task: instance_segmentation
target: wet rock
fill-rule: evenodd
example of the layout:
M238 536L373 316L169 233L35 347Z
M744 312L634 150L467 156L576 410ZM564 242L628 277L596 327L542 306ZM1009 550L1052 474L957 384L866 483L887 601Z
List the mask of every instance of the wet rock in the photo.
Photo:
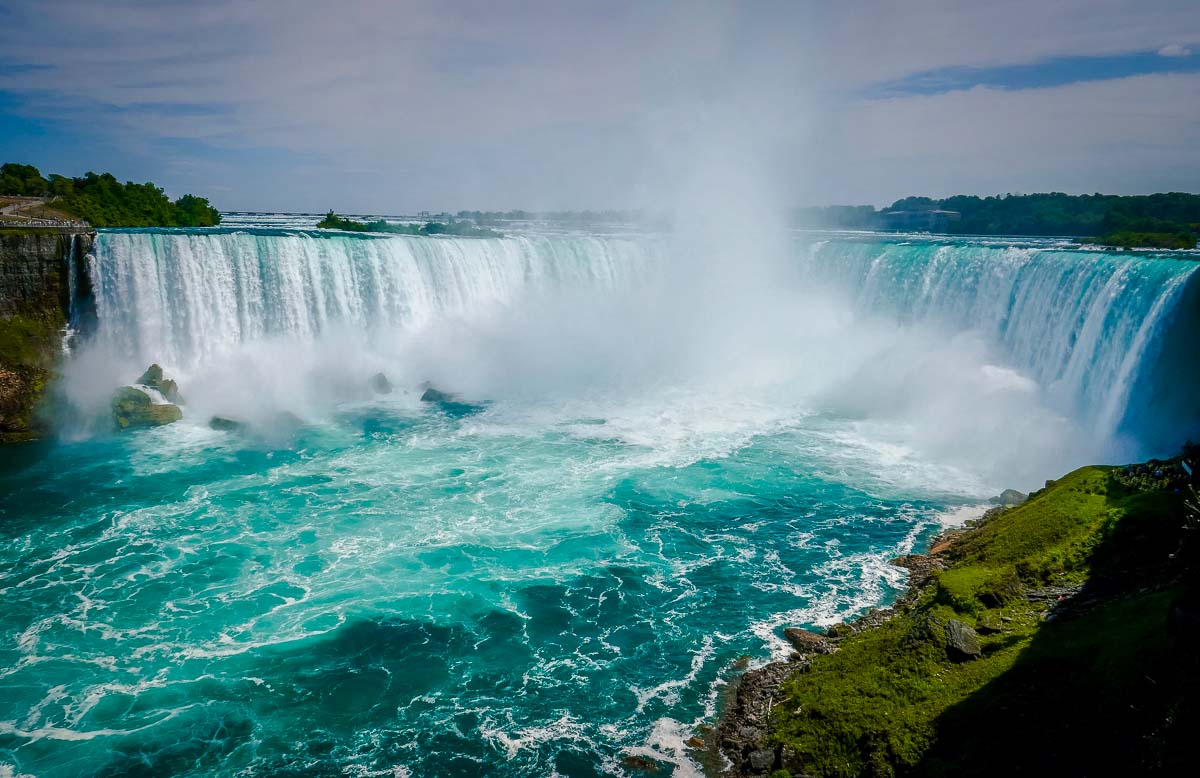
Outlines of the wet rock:
M221 416L213 416L209 421L209 427L214 430L223 431L235 432L244 430L246 426L244 422Z
M941 556L933 553L929 554L910 554L892 559L889 563L894 566L904 568L910 572L909 585L918 587L925 585L936 571L944 570L948 565L947 561ZM943 544L947 549L949 544ZM935 545L934 550L940 550Z
M119 429L126 429L159 426L172 423L181 419L183 415L181 409L173 403L160 401L142 386L126 386L117 390L112 399L111 404L114 422Z
M392 386L386 375L381 372L371 377L368 383L370 389L377 394L391 394L393 390Z
M838 639L852 635L854 632L853 628L847 624L839 623L828 628L826 634L828 638Z
M621 761L623 766L632 770L647 773L658 773L660 768L659 763L649 758L638 755L626 755Z
M420 398L421 402L442 403L449 403L455 401L455 396L449 393L444 392L429 385L424 391Z
M732 764L729 775L742 775L751 772L749 756L752 752L762 749L764 735L773 706L779 701L781 687L786 678L796 670L796 665L784 662L776 662L745 672L727 692L725 708L718 727L717 740L723 752Z
M704 739L698 736L691 736L686 742L688 746L694 749L703 749L707 747L707 745Z
M1011 488L1005 490L991 500L992 502L1002 506L1015 506L1024 503L1029 496L1024 493Z
M973 628L960 620L950 619L946 625L947 655L955 661L964 661L978 657L982 653L977 634Z
M743 726L738 731L738 738L742 741L748 743L753 743L758 741L761 736L762 732L760 729L750 726Z
M784 636L799 654L821 654L830 653L832 648L825 637L805 629L794 627L784 628Z
M135 384L149 387L161 393L168 402L178 405L184 403L176 382L172 379L168 379L164 377L163 369L155 362L138 378Z

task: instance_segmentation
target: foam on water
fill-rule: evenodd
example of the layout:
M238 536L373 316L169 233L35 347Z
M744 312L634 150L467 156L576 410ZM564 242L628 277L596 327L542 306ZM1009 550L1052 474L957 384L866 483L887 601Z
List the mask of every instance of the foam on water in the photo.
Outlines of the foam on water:
M84 423L73 439L31 450L0 468L0 685L0 775L271 774L394 776L622 774L625 755L669 763L678 775L701 774L685 742L715 712L720 689L743 654L760 662L786 654L783 626L825 626L892 598L907 575L885 562L980 512L986 497L1125 445L1144 446L1123 410L1146 385L1144 362L1158 358L1191 266L1042 247L856 239L797 245L795 259L766 292L680 264L666 238L525 235L496 240L331 237L297 229L103 233L91 265L99 329L72 352L65 395L101 420L106 393L157 360L182 381L186 419L171 426L114 437ZM458 403L420 403L420 382L430 378L463 395ZM212 412L251 421L243 434L207 429ZM373 397L367 379L383 369L397 391Z

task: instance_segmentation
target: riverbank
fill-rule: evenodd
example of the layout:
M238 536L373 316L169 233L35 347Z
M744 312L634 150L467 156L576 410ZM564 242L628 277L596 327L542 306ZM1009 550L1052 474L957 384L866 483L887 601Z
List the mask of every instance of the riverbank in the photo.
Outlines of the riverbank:
M729 698L715 737L733 776L1008 775L1031 771L1096 776L1110 770L1178 772L1190 759L1186 733L1196 730L1197 622L1194 549L1188 546L1190 474L1178 459L1123 468L1085 467L1049 484L1018 507L994 510L968 528L938 537L928 553L893 560L911 571L909 590L892 608L874 611L819 635L796 629L787 633L797 652L791 659L746 672Z

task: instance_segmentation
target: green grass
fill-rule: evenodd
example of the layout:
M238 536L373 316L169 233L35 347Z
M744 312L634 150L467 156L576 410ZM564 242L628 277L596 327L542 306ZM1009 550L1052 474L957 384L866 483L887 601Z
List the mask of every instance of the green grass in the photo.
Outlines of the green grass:
M18 315L0 319L0 363L15 366L43 366L45 343L55 335L57 327L33 317Z
M1031 753L1030 770L1045 756L1035 732L1020 735L1030 741L997 742L996 732L1026 717L1049 733L1055 725L1043 712L1009 712L999 718L987 717L1003 707L1007 695L1030 706L1059 685L1083 692L1097 686L1084 717L1101 710L1124 710L1141 682L1140 663L1158 661L1164 650L1167 595L1142 585L1158 576L1179 533L1179 497L1166 488L1145 491L1126 485L1115 468L1087 467L1074 472L959 538L949 552L954 565L937 575L912 606L881 627L843 639L836 654L813 657L809 671L794 674L784 686L784 700L773 708L772 739L793 750L812 775L841 776L970 772L971 750L954 749L946 743L969 742L982 752L1002 746L1016 758ZM1043 606L1022 596L1029 587L1102 581L1117 598L1076 617L1044 621ZM961 664L951 660L945 649L945 624L951 618L1001 627L1000 633L979 636L984 656Z

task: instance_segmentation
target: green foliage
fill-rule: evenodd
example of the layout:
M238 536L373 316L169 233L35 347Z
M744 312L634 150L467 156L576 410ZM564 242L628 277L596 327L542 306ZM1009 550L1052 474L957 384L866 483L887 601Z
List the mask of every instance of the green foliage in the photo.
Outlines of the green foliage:
M414 224L400 224L379 220L366 223L339 216L331 210L316 224L318 228L360 232L374 232L425 236L442 235L450 235L464 237L502 237L501 234L490 229L478 227L468 221L451 220L447 222L437 222L431 221L420 225Z
M1088 467L1075 471L1032 496L1026 504L999 513L957 539L949 551L955 563L922 592L915 603L879 628L864 630L842 640L836 654L812 657L810 671L794 674L784 686L785 699L774 707L772 739L796 751L808 773L830 776L883 775L902 773L960 775L967 766L984 775L998 768L979 755L1002 745L1006 758L1028 754L1033 766L1043 757L1048 731L1073 717L1091 717L1098 725L1117 730L1124 724L1111 720L1111 712L1129 710L1129 699L1143 699L1145 669L1165 652L1165 613L1169 597L1147 586L1179 541L1179 500L1170 463L1151 463L1150 472L1160 479L1144 491L1138 468ZM1024 588L1084 580L1129 594L1071 618L1043 621L1044 604L1024 598ZM951 617L972 624L1003 625L980 634L983 656L965 663L952 662L945 650L945 625ZM1066 701L1073 690L1097 702L1091 708L1032 712L1023 695ZM1005 726L1028 732L1030 740L1009 742L995 733ZM1027 727L1026 717L1040 722Z
M1197 236L1184 232L1167 233L1119 231L1098 238L1096 242L1103 245L1119 248L1153 248L1179 250L1184 249L1194 249L1197 244Z
M207 199L188 194L174 201L179 226L188 227L209 227L218 225L220 221L220 214L215 208L211 207Z
M17 315L0 319L0 364L15 365L39 365L42 358L41 344L53 335L54 331L50 325L32 317Z
M38 197L46 195L49 190L49 184L41 175L37 168L33 166L14 163L6 163L0 166L0 196L17 196Z
M1080 237L1112 236L1118 233L1136 233L1144 235L1128 245L1165 248L1192 247L1200 230L1200 195L1184 193L1165 193L1146 196L1072 195L1061 193L986 197L960 195L939 199L924 197L905 197L880 212L869 206L841 206L801 209L795 212L794 221L798 226L867 229L888 228L888 212L954 211L960 216L945 223L945 231L952 234L983 235L1073 236ZM1161 235L1169 238L1145 237Z
M197 227L214 226L220 223L220 213L204 198L186 194L174 202L170 201L161 189L150 183L139 184L131 182L121 183L109 173L99 174L91 172L80 178L70 178L55 174L45 180L34 166L10 163L0 166L0 195L52 197L52 207L85 221L96 227Z

